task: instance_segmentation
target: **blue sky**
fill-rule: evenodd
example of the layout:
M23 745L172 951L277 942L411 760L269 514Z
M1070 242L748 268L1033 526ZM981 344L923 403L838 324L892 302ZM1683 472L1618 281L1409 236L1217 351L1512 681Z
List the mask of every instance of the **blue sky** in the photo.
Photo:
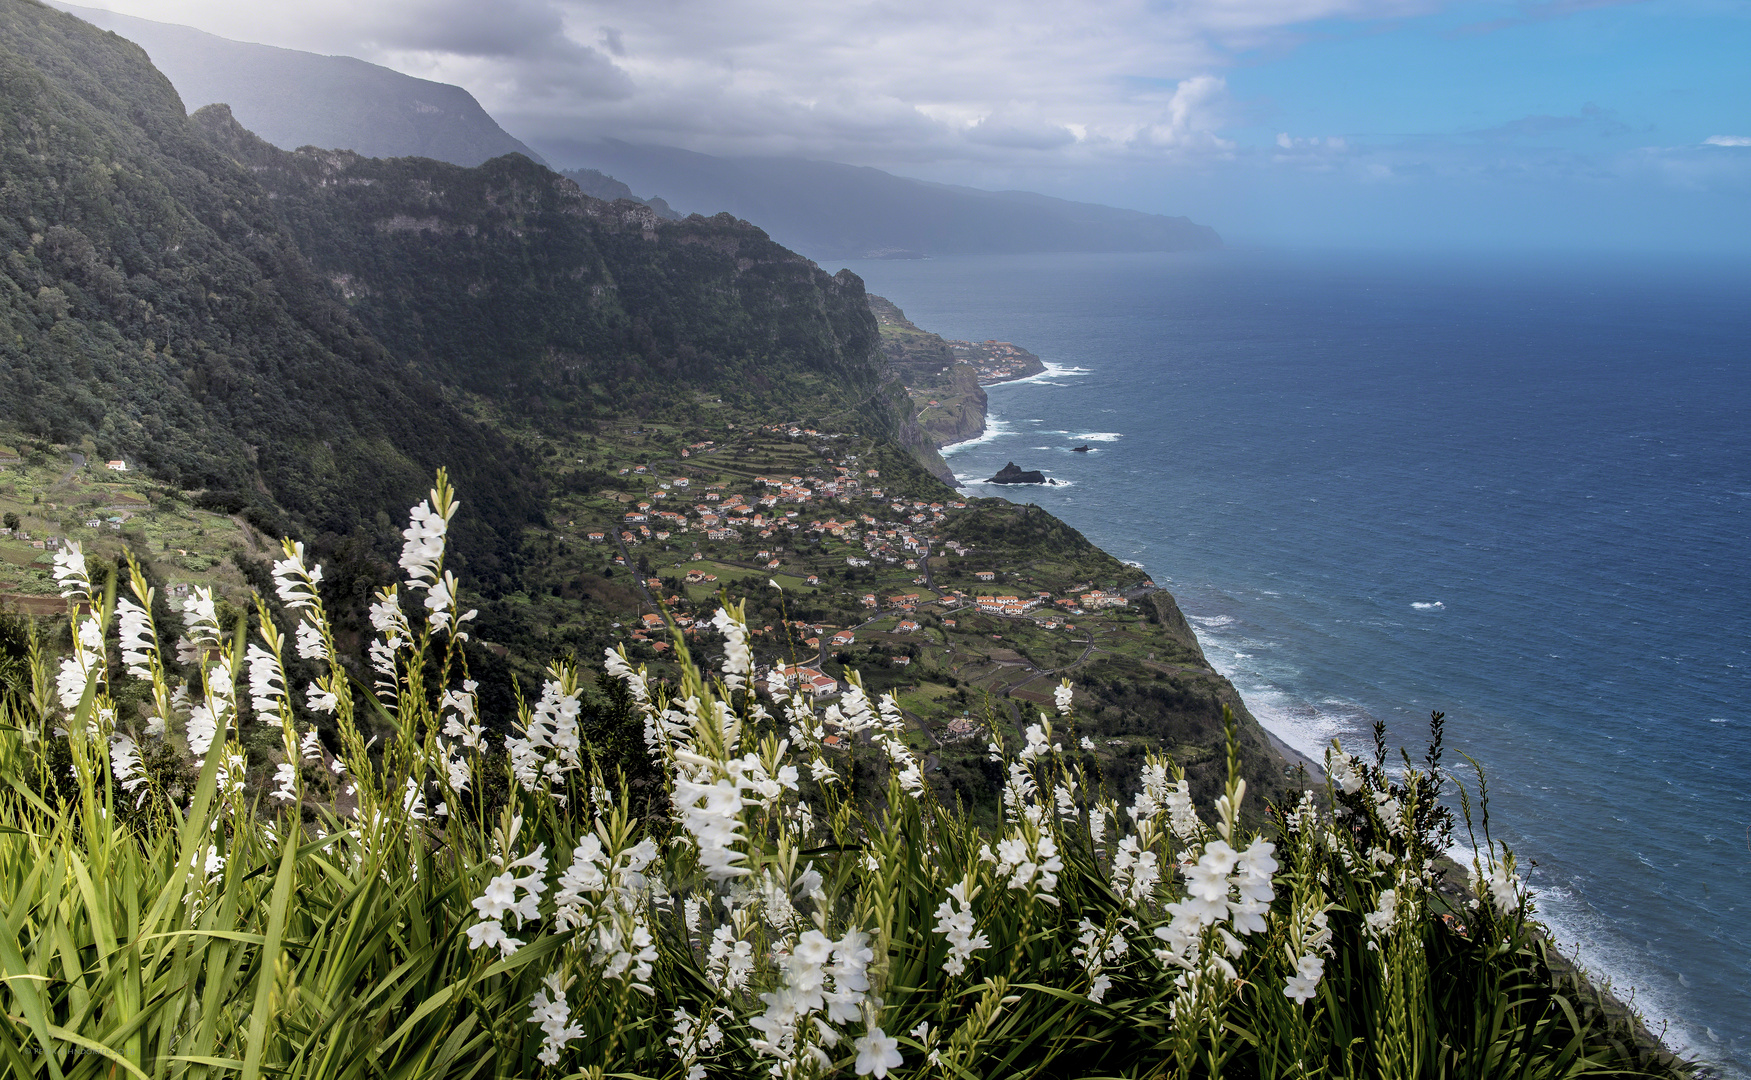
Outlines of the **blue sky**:
M99 0L121 12L190 25L238 39L351 55L469 88L508 130L534 145L603 135L728 155L796 155L876 166L904 175L984 187L1020 188L1196 218L1243 244L1751 250L1751 3L1746 0L1080 0L844 0L828 5L782 0L314 0L295 5L225 0Z

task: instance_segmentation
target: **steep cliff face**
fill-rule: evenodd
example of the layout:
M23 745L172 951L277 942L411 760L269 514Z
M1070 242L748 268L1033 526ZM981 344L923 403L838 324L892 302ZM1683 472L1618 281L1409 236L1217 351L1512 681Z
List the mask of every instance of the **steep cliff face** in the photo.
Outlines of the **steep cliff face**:
M943 447L977 437L984 432L987 401L976 367L958 358L953 348L941 336L924 330L909 321L902 310L885 298L869 294L868 305L880 329L881 345L888 363L908 390L924 438L934 447Z
M988 404L986 391L980 383L977 369L972 364L956 363L950 369L948 386L935 400L939 403L933 407L926 402L920 412L920 421L937 446L944 447L977 438L985 433Z
M886 365L860 279L847 271L833 275L771 241L760 229L726 215L667 220L642 203L592 199L570 181L519 156L506 156L471 170L418 159L372 159L338 151L281 151L246 132L220 107L198 112L192 120L216 147L249 169L272 198L282 226L363 324L390 348L457 386L515 405L521 417L540 423L584 424L631 412L644 417L684 414L703 393L760 421L799 421L891 437L940 464Z

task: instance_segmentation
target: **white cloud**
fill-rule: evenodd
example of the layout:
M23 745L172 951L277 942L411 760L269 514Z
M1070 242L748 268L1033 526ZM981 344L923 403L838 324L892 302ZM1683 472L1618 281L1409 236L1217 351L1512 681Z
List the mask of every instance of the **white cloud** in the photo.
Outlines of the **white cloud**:
M1717 135L1711 136L1704 140L1704 145L1724 147L1751 147L1751 136L1739 136Z
M513 132L528 140L613 137L729 154L783 153L896 167L915 162L961 162L973 166L1124 159L1196 161L1224 158L1234 146L1217 135L1231 108L1221 73L1238 50L1289 47L1305 24L1321 19L1405 16L1431 10L1444 0L1112 0L1013 0L997 8L985 0L848 0L830 5L771 0L306 0L296 5L228 0L94 0L127 14L187 24L238 39L351 55L466 87Z

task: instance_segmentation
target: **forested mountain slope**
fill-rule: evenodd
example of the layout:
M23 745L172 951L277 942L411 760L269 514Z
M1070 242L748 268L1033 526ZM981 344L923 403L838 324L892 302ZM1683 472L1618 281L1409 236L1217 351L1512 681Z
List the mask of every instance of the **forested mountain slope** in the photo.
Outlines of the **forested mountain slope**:
M438 464L453 463L480 495L480 519L506 535L539 511L536 486L521 470L516 448L447 405L436 383L380 344L308 267L257 181L195 133L174 90L137 46L30 0L0 1L0 245L0 420L57 443L93 436L100 455L125 458L188 489L204 489L274 528L284 510L306 533L348 535L384 507L406 503ZM469 543L476 554L506 550L503 535Z
M612 416L686 415L708 398L752 419L820 421L899 438L933 459L935 451L905 429L912 413L886 364L860 279L845 271L833 276L729 215L670 222L645 205L590 199L569 180L514 154L470 170L419 159L371 159L344 152L278 150L241 128L222 107L198 111L193 122L216 146L247 167L269 193L283 226L360 320L389 348L449 383L512 404L522 417L579 426Z

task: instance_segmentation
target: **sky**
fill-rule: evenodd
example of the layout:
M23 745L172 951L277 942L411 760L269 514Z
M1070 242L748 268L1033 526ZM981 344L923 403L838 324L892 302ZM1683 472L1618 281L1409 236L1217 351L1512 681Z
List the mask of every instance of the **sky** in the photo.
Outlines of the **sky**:
M360 57L410 74L466 86L510 133L533 145L606 136L724 155L791 155L875 166L903 175L988 188L1016 188L1194 218L1238 244L1751 251L1751 3L1746 0L1209 0L837 0L831 4L759 0L309 0L84 0L131 15L184 24L240 40Z

